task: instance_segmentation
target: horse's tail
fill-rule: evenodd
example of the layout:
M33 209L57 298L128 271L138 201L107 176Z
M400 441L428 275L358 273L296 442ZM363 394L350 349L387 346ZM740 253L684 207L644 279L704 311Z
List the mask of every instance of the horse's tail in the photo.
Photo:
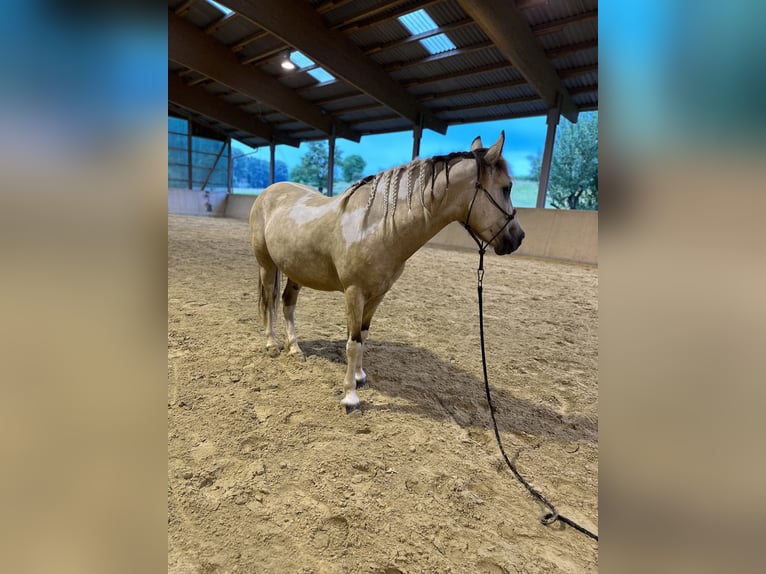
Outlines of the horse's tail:
M281 284L281 271L276 267L274 277L274 283L272 287L270 296L268 295L264 285L263 285L261 273L258 273L258 301L260 314L263 325L266 326L269 303L275 306L277 303L277 299ZM269 298L272 300L269 302Z

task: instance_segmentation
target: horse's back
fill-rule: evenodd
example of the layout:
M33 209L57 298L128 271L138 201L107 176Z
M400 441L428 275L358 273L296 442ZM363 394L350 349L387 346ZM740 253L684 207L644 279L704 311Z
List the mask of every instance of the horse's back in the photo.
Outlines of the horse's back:
M290 213L303 198L324 198L318 190L305 185L286 182L278 182L267 187L257 196L252 206L249 219L251 238L255 250L257 241L259 245L265 240L265 236L271 223L277 220L277 225L281 227L280 221L290 217Z
M332 247L337 226L338 207L336 198L328 198L309 186L281 181L266 188L255 200L250 215L250 231L253 250L261 265L274 264L298 283L321 290L337 290L340 286L332 255Z
M306 185L287 182L279 182L269 186L262 191L256 198L251 209L250 218L250 223L252 226L254 222L267 219L270 216L277 214L280 210L285 208L290 209L302 198L308 197L328 199L317 190Z

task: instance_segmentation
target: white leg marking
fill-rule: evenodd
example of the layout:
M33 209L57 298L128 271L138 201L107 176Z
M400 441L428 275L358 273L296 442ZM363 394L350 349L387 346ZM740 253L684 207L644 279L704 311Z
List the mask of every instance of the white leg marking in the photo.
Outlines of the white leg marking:
M283 306L283 312L286 323L286 330L287 340L286 347L290 355L298 355L304 359L304 355L297 342L297 335L295 325L295 311L296 305L292 305L290 306Z
M275 327L275 312L274 305L272 304L268 306L268 310L266 316L266 321L265 334L267 339L266 346L267 352L271 355L279 354L279 346L276 338Z
M357 370L357 365L361 365L362 344L349 339L346 346L347 354L347 372L344 381L344 385L345 395L340 403L347 407L357 407L361 404L356 391L356 382L355 377Z
M364 344L367 340L370 332L366 330L361 331L362 345L361 345L358 359L355 372L355 377L356 381L362 381L366 382L367 376L365 371L363 368L363 360Z

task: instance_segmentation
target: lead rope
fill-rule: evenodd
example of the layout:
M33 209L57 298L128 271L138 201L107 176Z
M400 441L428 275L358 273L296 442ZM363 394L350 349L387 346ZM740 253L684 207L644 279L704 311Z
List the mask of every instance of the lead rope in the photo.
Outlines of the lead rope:
M483 313L483 297L484 255L487 244L478 241L480 258L477 272L478 284L477 282L482 363L485 391L493 425L495 437L502 455L507 465L518 480L527 490L533 496L550 510L541 517L541 524L548 526L558 521L566 524L598 542L598 536L570 519L560 514L551 502L546 499L544 495L531 486L519 472L504 450L497 424L488 381L485 347ZM471 233L472 237L476 240L475 236Z

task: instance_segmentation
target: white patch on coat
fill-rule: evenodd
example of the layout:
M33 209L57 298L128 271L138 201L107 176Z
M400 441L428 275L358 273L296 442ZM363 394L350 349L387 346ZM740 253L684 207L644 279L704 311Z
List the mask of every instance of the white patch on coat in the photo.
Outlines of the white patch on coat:
M380 223L380 220L371 226L364 227L364 220L367 209L363 207L353 211L344 213L341 218L341 227L342 233L347 245L360 242L370 235L375 232Z
M337 210L337 204L331 201L321 205L307 205L307 201L315 195L315 192L305 196L295 203L290 212L289 216L298 225L309 223ZM299 186L311 191L312 188L305 186Z

